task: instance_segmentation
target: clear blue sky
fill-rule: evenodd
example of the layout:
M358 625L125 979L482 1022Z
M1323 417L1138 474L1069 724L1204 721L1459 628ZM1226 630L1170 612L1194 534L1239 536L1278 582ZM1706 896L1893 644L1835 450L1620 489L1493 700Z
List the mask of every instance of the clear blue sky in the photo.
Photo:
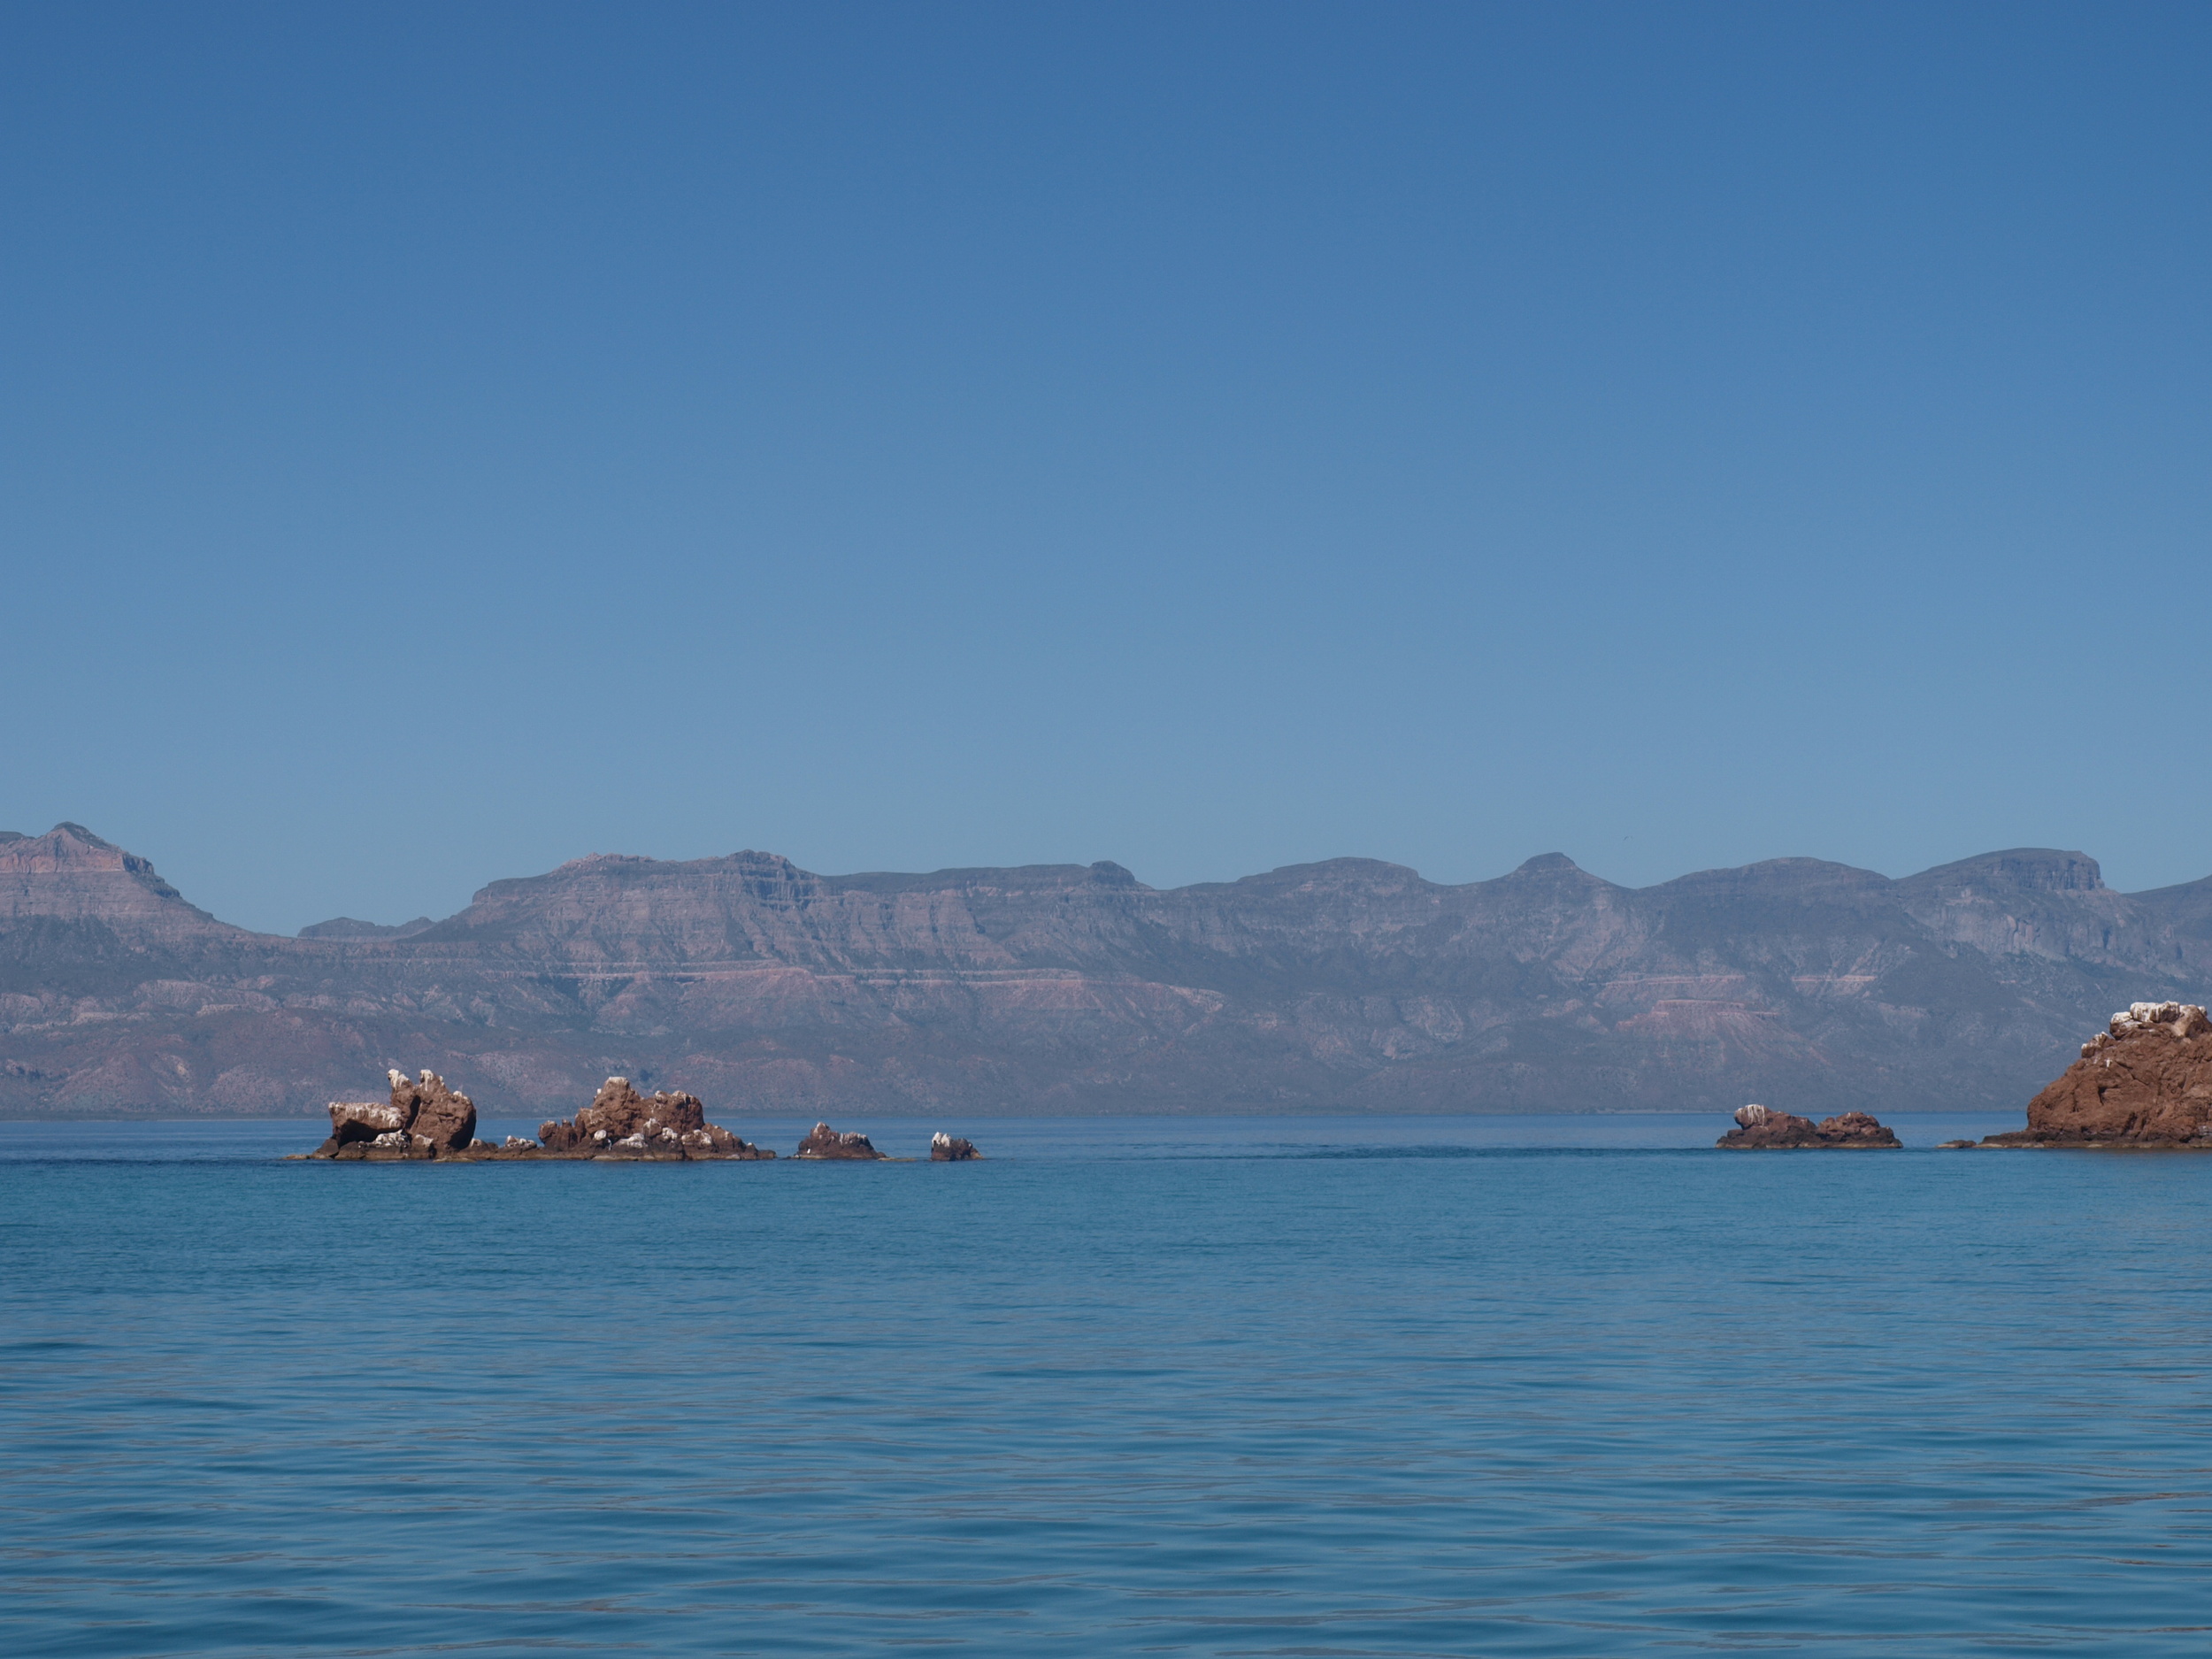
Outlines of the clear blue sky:
M10 5L0 11L0 592L5 611L0 828L77 819L150 856L196 901L250 926L450 912L480 883L601 849L684 857L764 847L824 871L1114 858L1162 886L1357 853L1463 881L1555 849L1622 882L1797 853L1899 872L2016 843L2083 848L2128 888L2212 873L2207 527L2212 500L2212 10L2201 5L1304 6Z

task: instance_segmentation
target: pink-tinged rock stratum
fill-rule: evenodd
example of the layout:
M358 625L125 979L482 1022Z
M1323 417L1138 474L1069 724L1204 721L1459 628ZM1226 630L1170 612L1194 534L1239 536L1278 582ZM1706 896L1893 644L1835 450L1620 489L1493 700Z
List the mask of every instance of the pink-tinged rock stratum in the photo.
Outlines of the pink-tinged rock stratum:
M1816 1118L1858 1110L1994 1108L2024 1100L2059 1071L2118 995L2178 996L2212 978L2212 880L2139 895L2113 893L2081 854L2030 849L1984 856L1904 879L1793 858L1627 889L1548 854L1495 879L1449 886L1373 859L1335 859L1227 882L1156 890L1113 864L823 877L766 852L676 863L603 855L487 887L457 915L387 927L345 918L289 939L232 927L189 904L145 860L71 824L35 837L0 833L0 1116L313 1112L388 1068L464 1078L483 1112L540 1118L623 1076L647 1099L674 1083L745 1111L805 1116L1129 1110L1724 1110L1747 1099L1784 1100Z

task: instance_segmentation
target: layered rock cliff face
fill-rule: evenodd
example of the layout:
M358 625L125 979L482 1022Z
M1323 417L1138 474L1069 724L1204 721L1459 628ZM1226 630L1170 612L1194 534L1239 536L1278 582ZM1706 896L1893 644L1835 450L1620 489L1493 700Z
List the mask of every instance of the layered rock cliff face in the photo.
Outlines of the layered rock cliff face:
M674 1084L754 1111L1220 1110L1721 1110L1765 1095L1818 1111L2012 1105L2058 1070L2082 1026L2130 995L2185 996L2212 978L2212 881L2131 896L2109 891L2081 854L2027 850L1986 856L1901 880L1816 860L1782 860L1628 890L1548 855L1495 880L1451 887L1375 860L1342 859L1217 884L1156 891L1114 864L821 877L764 852L683 863L599 856L484 888L466 910L434 926L377 932L358 922L289 940L231 928L188 904L145 862L75 826L0 840L0 1112L315 1111L366 1069L422 1057L469 1081L488 1111L540 1113L618 1073L647 1090Z
M2202 1006L2170 1002L2162 1003L2138 1002L2111 1017L2107 1028L2082 1047L2079 1059L2031 1100L2025 1130L1987 1138L1989 1145L2115 1145L2160 1146L2212 1145L2212 1021Z

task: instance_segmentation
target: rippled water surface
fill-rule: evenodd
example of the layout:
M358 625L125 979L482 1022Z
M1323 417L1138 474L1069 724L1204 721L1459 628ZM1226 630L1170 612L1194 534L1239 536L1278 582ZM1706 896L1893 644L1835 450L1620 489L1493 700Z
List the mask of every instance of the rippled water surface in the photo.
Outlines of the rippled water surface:
M969 1165L329 1165L274 1162L314 1137L303 1125L0 1127L0 1648L16 1655L817 1654L1625 1655L1721 1652L2201 1655L2212 1648L2212 1158L2185 1155L1709 1152L1712 1118L949 1121L996 1156ZM889 1150L918 1151L933 1125L865 1125ZM2018 1121L1903 1125L1918 1144ZM788 1149L795 1125L733 1125Z

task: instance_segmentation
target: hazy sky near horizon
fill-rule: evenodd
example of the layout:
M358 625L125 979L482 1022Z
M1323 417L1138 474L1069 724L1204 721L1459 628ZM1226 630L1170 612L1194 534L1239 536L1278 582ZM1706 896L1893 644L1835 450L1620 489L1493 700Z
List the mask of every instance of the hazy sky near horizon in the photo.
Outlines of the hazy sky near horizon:
M6 611L0 828L75 819L150 857L196 902L249 926L449 913L480 884L598 850L687 857L763 847L825 872L1114 858L1160 886L1356 853L1465 881L1552 849L1624 883L1792 854L1902 872L2000 846L2081 848L2131 889L2212 873L2206 536L2212 491L2211 11L2200 5L1292 5L4 6L0 27L0 588Z

